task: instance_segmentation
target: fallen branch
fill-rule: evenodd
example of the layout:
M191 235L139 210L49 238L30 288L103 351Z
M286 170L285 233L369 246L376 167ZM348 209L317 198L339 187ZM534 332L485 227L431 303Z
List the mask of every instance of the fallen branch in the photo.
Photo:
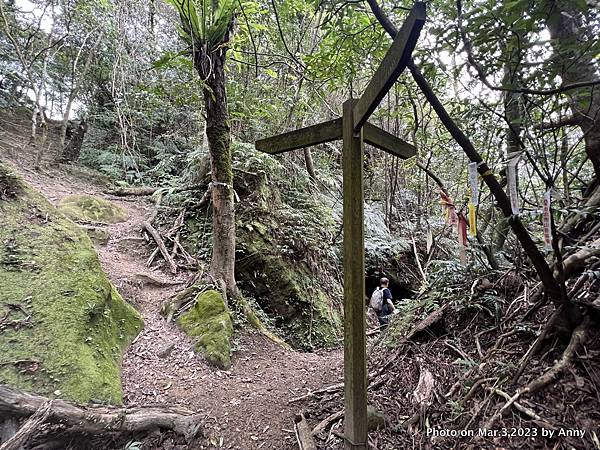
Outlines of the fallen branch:
M323 432L332 424L338 420L344 417L344 411L340 410L332 414L327 417L316 426L311 432L312 436L316 436Z
M30 417L16 433L16 434L0 446L0 450L20 450L38 429L47 419L50 413L52 405L52 401L47 401Z
M302 400L316 396L322 394L328 393L332 393L340 391L344 388L344 382L331 385L324 388L313 391L301 396L292 399L288 401L288 404L294 403Z
M108 194L121 197L128 196L151 196L159 189L154 187L130 187L128 188L119 188L105 192Z
M404 340L410 340L417 334L425 330L433 325L442 319L448 305L447 303L430 314L424 319L417 323L409 332L406 336Z
M193 439L198 434L203 417L190 411L170 407L156 408L131 408L82 406L61 400L54 400L46 420L52 423L59 423L68 429L65 431L85 434L100 435L106 433L123 433L127 434L153 430L161 428L169 429L189 440ZM25 417L33 415L47 403L48 399L41 396L20 391L0 384L0 415L4 417Z
M297 441L300 450L317 450L315 443L311 434L311 431L304 415L300 413L300 416L296 418L295 424L295 428L294 426Z
M122 196L120 197L131 196L148 196L152 195L158 191L159 189L163 189L170 192L177 193L199 189L200 189L207 184L196 184L188 186L183 186L169 190L169 188L143 187L137 187L119 188L112 190L106 191L105 193L116 196Z
M142 227L152 236L156 243L163 257L168 264L170 268L172 274L177 274L177 266L168 251L165 245L163 240L158 232L148 221L142 222Z

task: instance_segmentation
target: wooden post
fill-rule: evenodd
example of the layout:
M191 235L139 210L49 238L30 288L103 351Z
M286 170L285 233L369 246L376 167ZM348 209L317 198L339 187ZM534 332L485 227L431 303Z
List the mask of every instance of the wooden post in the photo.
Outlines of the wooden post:
M343 193L344 267L344 373L345 395L345 449L359 450L367 450L367 370L365 320L364 234L363 221L364 217L363 194L363 136L362 127L355 133L353 111L356 101L351 99L343 104Z

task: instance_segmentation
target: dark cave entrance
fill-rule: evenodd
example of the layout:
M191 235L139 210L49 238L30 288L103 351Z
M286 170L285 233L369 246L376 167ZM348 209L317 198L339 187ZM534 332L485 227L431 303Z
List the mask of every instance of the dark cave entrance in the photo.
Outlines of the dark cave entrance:
M389 288L391 292L394 303L397 305L398 301L402 299L413 298L415 293L411 288L411 280L402 280L400 274L390 271L381 270L381 268L370 268L366 270L365 283L365 291L367 298L370 298L375 289L379 286L381 277L385 277L389 279Z

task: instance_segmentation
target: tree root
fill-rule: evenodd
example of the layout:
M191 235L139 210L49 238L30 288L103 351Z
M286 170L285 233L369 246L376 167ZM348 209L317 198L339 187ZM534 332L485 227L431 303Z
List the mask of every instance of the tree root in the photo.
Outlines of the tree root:
M542 420L539 416L516 402L520 397L533 394L537 392L558 379L561 374L567 369L576 353L589 337L591 329L589 315L584 320L572 333L571 339L560 360L554 366L541 376L534 379L523 389L511 396L494 388L491 388L493 392L504 397L507 401L503 407L498 411L485 423L484 428L491 429L497 420L513 406L522 412L537 420Z
M528 416L539 424L544 426L546 428L554 428L554 427L531 409L521 404L514 400L513 406L519 411ZM503 391L497 388L488 387L487 390L500 396L508 401L512 400L511 399L510 395Z
M523 391L523 393L531 394L540 390L552 382L555 381L570 364L575 354L579 349L589 338L591 328L589 316L586 316L584 320L573 332L571 339L560 360L549 370L541 376L536 378L527 385Z
M162 304L161 311L162 315L166 317L167 322L171 322L174 318L191 307L197 296L210 288L210 286L206 286L195 284L179 292L173 297Z
M553 328L561 316L563 309L559 307L553 314L547 322L542 332L534 342L528 350L524 356L516 372L511 381L514 385L517 382L524 370L533 354L539 349L549 332L551 328Z
M585 267L587 260L593 257L600 256L600 239L596 239L596 240L589 244L577 252L567 257L564 261L564 274L566 278L573 273Z
M66 427L68 432L93 435L111 434L131 434L141 432L146 432L161 428L169 429L185 438L189 441L198 435L203 417L190 411L170 407L154 408L128 408L83 406L60 400L54 400L48 409L48 413L44 419L51 423L56 423ZM0 416L5 417L25 417L33 415L49 403L49 399L41 396L20 391L0 384Z

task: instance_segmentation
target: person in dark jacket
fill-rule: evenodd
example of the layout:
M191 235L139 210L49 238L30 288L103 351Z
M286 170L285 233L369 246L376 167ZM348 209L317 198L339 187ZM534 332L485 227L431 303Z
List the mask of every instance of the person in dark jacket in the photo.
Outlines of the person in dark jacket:
M380 285L379 289L382 289L383 299L382 306L381 310L377 312L380 325L382 329L387 327L389 323L389 318L395 311L395 306L394 306L391 292L389 288L389 279L384 277L380 279Z

